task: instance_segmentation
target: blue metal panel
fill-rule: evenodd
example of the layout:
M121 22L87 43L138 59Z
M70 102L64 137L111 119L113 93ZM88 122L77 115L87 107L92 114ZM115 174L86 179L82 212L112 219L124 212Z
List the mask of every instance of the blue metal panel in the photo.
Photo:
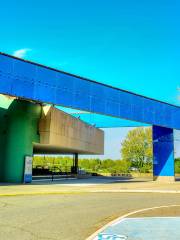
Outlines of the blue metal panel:
M9 94L11 95L12 82L14 79L12 78L13 64L12 65L13 59L7 58L6 56L0 55L0 67L1 65L0 70L0 93L1 91L7 94ZM15 76L14 77L15 79Z
M20 97L27 99L69 107L80 109L82 110L129 120L135 121L172 128L180 129L180 107L178 107L151 99L125 91L105 85L86 79L43 66L37 64L24 61L5 54L0 54L0 93Z
M25 63L27 62L22 62L21 66L17 61L13 61L15 62L12 62L13 67L11 73L12 78L11 87L11 94L13 95L20 96L26 98L31 98L32 92L34 92L34 86L35 72L36 74L35 69L32 65L28 64ZM8 63L7 64L8 66Z
M153 126L153 152L154 156L153 167L153 175L156 176L174 176L174 144L173 133L173 129L156 126Z
M73 101L72 105L76 107L74 108L81 108L82 106L86 106L86 109L90 109L91 105L90 93L91 89L91 84L88 83L90 82L85 81L81 81L83 80L77 78L74 82L74 88L75 90L73 96ZM73 93L73 92L74 91L70 92Z

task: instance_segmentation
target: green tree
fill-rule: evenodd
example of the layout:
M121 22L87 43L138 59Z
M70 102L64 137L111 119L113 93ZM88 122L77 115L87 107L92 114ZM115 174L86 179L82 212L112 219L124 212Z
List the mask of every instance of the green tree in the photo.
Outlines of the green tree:
M176 158L178 159L175 159L175 173L179 174L180 172L180 158Z
M123 160L130 161L132 166L136 167L141 171L148 171L147 168L151 168L152 164L152 132L151 128L144 127L146 128L140 127L142 128L136 128L130 131L129 132L125 140L123 141L121 150L122 158Z
M125 160L115 160L113 161L114 163L112 167L109 172L112 173L118 174L121 173L128 173L129 171L129 167L130 169L131 163L129 161Z

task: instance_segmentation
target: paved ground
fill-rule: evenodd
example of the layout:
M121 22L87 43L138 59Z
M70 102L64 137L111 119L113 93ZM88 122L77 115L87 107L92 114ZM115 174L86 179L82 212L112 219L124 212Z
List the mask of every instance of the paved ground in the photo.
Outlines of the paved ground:
M46 240L46 239L57 240L83 240L105 224L115 218L128 212L142 208L166 205L178 204L180 195L178 194L146 194L140 193L136 194L126 193L85 193L87 194L79 193L80 194L52 195L30 196L6 197L0 197L0 239L4 240L37 240L41 239Z
M31 185L8 185L0 187L0 193L8 194L13 193L23 194L36 192L38 195L16 196L9 197L5 196L0 196L0 240L20 240L69 240L84 240L95 231L112 220L129 212L140 209L155 206L180 204L180 194L164 193L137 193L103 192L103 190L117 190L127 188L137 188L141 189L145 188L164 189L180 189L180 183L168 184L163 184L158 186L149 180L145 181L139 180L140 182L134 180L132 183L124 182L105 182L107 180L99 179L99 185L88 185L90 180L80 180L69 185L67 183L45 184L36 183ZM177 207L168 211L154 212L155 216L160 214L166 216L171 215L176 216L180 216L180 211ZM38 194L44 192L48 193L51 191L59 194ZM81 181L84 182L84 186L79 185ZM98 189L102 191L92 192ZM139 217L145 216L146 212ZM96 181L94 178L90 181ZM119 181L121 179L115 179ZM102 181L105 181L103 185Z
M95 177L88 179L74 179L54 181L35 182L31 184L24 185L6 184L1 184L0 189L0 195L11 195L16 194L14 195L21 194L19 195L28 194L36 194L43 193L41 194L50 193L66 193L89 192L139 192L143 191L150 192L170 192L174 193L175 192L180 193L180 181L172 183L161 183L155 182L150 179L131 179L119 177L118 178L110 177Z

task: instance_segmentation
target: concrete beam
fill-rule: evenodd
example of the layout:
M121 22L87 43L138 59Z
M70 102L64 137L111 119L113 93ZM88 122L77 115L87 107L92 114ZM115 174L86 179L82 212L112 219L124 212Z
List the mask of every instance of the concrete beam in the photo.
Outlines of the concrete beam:
M89 125L82 121L56 108L48 106L43 107L42 115L39 126L40 142L39 144L34 144L34 152L37 153L45 152L50 153L69 153L92 154L104 154L104 132L101 130Z

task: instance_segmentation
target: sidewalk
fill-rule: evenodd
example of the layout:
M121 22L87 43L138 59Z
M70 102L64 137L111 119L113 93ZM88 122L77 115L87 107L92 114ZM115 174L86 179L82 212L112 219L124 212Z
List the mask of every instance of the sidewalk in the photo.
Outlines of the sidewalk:
M150 179L141 179L137 178L135 179L131 179L119 177L120 178L110 177L92 177L87 179L69 179L53 181L45 181L41 182L41 181L34 182L30 184L0 184L0 196L4 196L27 195L50 194L75 194L79 193L116 192L130 192L135 193L139 192L139 193L143 192L168 193L180 193L180 180L173 183L165 183L155 182Z

